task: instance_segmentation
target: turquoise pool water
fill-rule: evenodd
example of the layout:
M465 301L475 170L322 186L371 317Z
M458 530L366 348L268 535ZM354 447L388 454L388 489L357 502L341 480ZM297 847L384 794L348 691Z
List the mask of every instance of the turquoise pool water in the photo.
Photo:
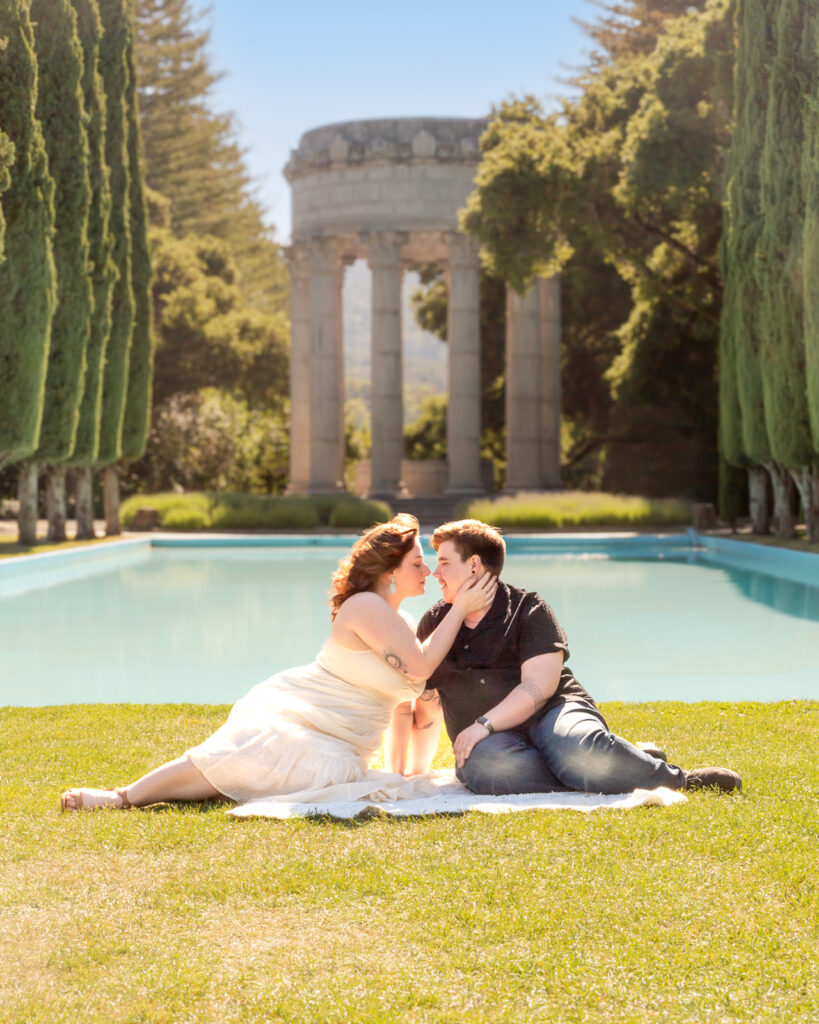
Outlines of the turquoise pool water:
M338 546L153 548L144 543L125 564L93 567L93 573L26 590L0 585L0 704L31 706L78 702L232 702L252 685L281 668L311 661L325 636L329 621L326 599L330 574L345 548ZM819 697L819 587L748 569L717 564L713 555L681 547L634 547L578 544L540 553L531 542L509 556L504 574L507 582L539 591L554 609L569 635L573 672L598 700L771 700ZM406 603L416 618L440 595L436 580L429 578L426 598ZM430 567L435 558L427 546Z

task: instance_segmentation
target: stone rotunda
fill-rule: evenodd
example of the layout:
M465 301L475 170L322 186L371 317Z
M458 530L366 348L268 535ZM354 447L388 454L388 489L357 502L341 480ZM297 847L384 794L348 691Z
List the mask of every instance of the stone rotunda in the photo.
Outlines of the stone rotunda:
M371 496L394 497L402 492L401 469L403 447L401 300L402 271L415 263L437 263L445 269L449 295L448 328L447 494L453 497L484 492L481 473L479 257L476 241L458 232L457 216L471 190L480 157L479 142L486 120L415 118L345 122L305 132L283 171L292 188L292 243L288 250L292 289L290 492L316 494L343 489L344 431L344 384L341 289L345 267L363 256L372 270ZM525 297L507 293L506 370L507 490L559 487L560 341L559 283L555 278L537 282Z

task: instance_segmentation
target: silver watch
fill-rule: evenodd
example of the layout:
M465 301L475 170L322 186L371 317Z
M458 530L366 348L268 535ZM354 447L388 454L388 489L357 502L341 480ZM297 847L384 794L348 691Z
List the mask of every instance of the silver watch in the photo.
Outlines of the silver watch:
M490 721L483 715L476 717L475 722L481 725L487 729L489 734L493 734L495 731L495 729Z

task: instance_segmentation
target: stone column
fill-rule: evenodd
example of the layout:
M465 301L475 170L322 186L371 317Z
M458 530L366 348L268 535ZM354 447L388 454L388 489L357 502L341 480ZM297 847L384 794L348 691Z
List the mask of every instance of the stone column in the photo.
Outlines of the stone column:
M480 456L481 397L480 388L480 327L478 246L470 237L451 233L448 238L449 248L448 357L449 377L449 396L447 420L447 443L449 478L447 494L468 494L483 493Z
M310 285L308 261L304 243L296 242L288 248L287 253L291 283L291 337L290 370L290 459L288 493L306 493L310 478Z
M310 403L309 426L309 466L308 493L322 494L343 489L343 465L344 447L343 424L343 364L341 338L342 321L340 297L342 272L338 242L333 238L311 240L307 244L307 256L309 271Z
M507 288L506 345L506 447L507 464L506 487L508 491L560 488L560 302L559 277L535 281L524 297Z
M536 283L523 297L507 285L506 322L505 384L506 450L506 490L511 491L538 489L541 482L540 451L541 384L539 288Z
M372 270L371 377L371 407L372 435L370 496L392 498L403 490L401 479L401 462L403 454L403 416L400 253L407 236L398 232L379 232L367 236L369 266Z
M560 277L556 275L551 278L539 281L540 301L541 377L540 423L541 427L541 456L540 469L542 485L550 489L561 488L560 437L561 397L561 310Z

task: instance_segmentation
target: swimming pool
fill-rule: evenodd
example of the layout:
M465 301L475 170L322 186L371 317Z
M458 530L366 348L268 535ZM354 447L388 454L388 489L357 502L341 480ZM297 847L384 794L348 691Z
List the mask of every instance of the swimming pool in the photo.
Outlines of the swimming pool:
M327 597L330 575L351 538L263 540L235 538L223 546L142 540L54 558L44 555L0 572L0 705L35 706L77 702L230 702L276 670L310 662L329 626ZM510 539L505 581L540 592L555 610L569 637L572 671L598 700L771 700L819 697L819 593L811 570L756 568L753 556L692 548L689 538L564 538ZM438 596L438 584L430 577L426 596L405 604L418 617ZM435 557L425 543L430 566Z
M352 538L331 538L309 542L292 537L275 546L251 541L251 546L152 546L148 539L94 550L93 556L73 566L70 558L48 562L48 578L28 583L32 563L0 574L0 704L31 706L80 702L230 702L275 670L312 661L328 629L327 593L330 574ZM812 582L812 571L794 579L758 570L752 561L696 548L683 536L627 542L597 538L542 540L510 538L505 581L539 591L554 608L569 637L572 669L598 701L819 699L819 587ZM416 618L440 595L437 582L430 577L426 596L406 603ZM435 557L425 543L430 566Z

